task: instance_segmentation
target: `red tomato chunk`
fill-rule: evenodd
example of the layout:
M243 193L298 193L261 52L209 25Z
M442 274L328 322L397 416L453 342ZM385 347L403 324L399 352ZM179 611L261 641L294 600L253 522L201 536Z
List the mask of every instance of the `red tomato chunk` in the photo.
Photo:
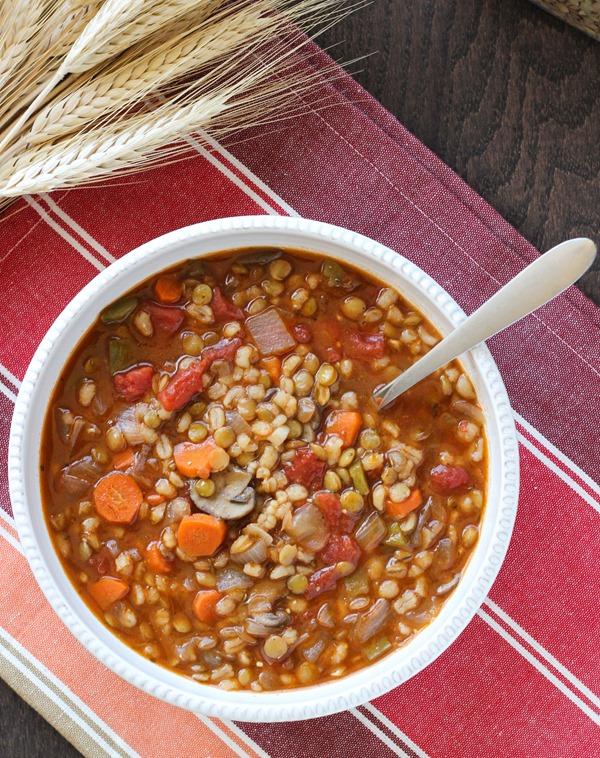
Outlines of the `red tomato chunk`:
M194 395L201 391L203 386L203 376L213 363L218 360L232 360L237 349L241 344L239 337L231 340L223 340L203 350L200 358L185 368L179 369L173 376L167 385L157 396L166 410L177 410L183 407L192 399Z
M341 577L335 566L328 566L313 573L309 579L308 586L305 593L305 597L310 600L326 592L333 590Z
M143 307L150 315L153 325L155 329L169 335L175 334L178 330L183 322L184 318L184 312L178 308L167 307L152 303L148 303Z
M345 534L343 535L331 535L326 546L322 551L320 555L322 561L327 564L334 564L342 561L346 561L356 566L360 558L361 552L360 548L353 538Z
M347 340L345 351L347 355L353 358L361 359L381 358L385 356L386 350L384 335L380 334L349 333Z
M142 398L151 387L154 370L151 366L141 366L120 374L114 375L114 383L115 389L119 395L129 402L134 402Z
M432 484L436 490L443 493L461 488L467 486L470 482L470 476L467 470L463 467L455 466L438 465L431 470L430 474Z
M226 299L218 286L213 289L213 296L210 304L216 321L234 320L239 321L243 320L244 316L242 310Z
M326 462L320 460L309 447L298 448L292 461L285 467L285 471L288 482L300 484L304 486L311 492L319 488L322 484L326 469Z

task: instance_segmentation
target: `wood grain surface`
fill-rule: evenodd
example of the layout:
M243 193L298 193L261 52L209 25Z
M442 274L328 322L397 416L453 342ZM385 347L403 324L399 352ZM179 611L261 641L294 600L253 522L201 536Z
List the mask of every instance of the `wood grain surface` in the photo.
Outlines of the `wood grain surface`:
M334 45L333 56L348 59L377 50L359 65L358 81L542 251L570 236L587 235L600 242L600 45L524 0L378 0L323 36L321 45ZM0 754L9 758L69 758L78 754L66 741L0 681ZM582 290L600 304L600 263L579 282Z

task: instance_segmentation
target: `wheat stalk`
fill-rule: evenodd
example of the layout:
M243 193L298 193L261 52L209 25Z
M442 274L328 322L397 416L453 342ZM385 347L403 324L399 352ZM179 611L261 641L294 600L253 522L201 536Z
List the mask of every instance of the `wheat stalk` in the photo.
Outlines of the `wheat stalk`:
M0 149L10 142L30 116L44 103L54 88L69 74L84 72L121 52L144 37L149 35L193 9L203 7L207 15L221 4L222 0L106 0L97 13L83 29L68 51L58 68L48 80L33 101L15 122L0 142Z
M31 27L28 33L27 60L22 62L19 67L12 66L9 83L6 79L1 89L0 112L0 124L8 122L40 92L48 80L48 76L57 70L60 64L60 59L68 50L85 26L98 10L103 1L63 0L59 2L53 1L47 3L44 14L36 30ZM0 52L0 71L6 64L6 56ZM21 16L17 15L21 27L25 26ZM8 23L3 27L0 18L0 28L7 28Z
M260 40L263 30L267 27L272 34L274 22L265 16L265 11L272 9L272 3L258 0L249 10L223 18L207 30L203 27L174 43L169 40L153 50L127 63L115 66L106 73L88 81L61 98L55 100L38 113L26 138L32 145L48 141L78 129L100 117L123 108L143 98L166 83L207 65L216 58L233 54L238 49Z
M44 6L48 18L62 19L64 35L53 35L43 23L36 31L31 44L40 59L32 64L27 75L38 84L41 60L52 74L4 134L0 146L10 144L0 165L0 209L5 200L27 193L42 192L89 183L101 177L124 174L140 168L180 158L190 147L183 141L186 136L207 131L222 138L242 127L276 122L307 110L301 99L290 100L290 94L308 93L323 80L322 72L298 65L300 53L310 38L290 30L290 21L298 22L307 33L331 24L363 0L124 0L82 2L78 0L34 0ZM23 102L13 94L9 111L0 103L0 120ZM159 88L164 94L161 104L148 96ZM11 83L16 94L24 77L12 76ZM327 70L324 77L335 78L340 69ZM77 29L74 34L67 20L71 18ZM0 44L8 36L0 31ZM0 22L4 7L0 1Z
M38 30L43 17L44 3L40 0L17 0L10 16L4 11L2 21L2 38L0 42L0 92L6 87L11 75L23 61L27 55L30 42Z

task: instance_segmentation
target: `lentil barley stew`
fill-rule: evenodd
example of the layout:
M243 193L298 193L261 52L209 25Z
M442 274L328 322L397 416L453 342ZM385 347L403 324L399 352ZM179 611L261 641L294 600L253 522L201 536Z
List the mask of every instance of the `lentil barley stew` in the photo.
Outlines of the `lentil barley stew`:
M42 455L45 507L54 543L74 584L96 615L140 654L196 680L228 689L269 690L307 685L344 675L395 649L431 621L457 583L478 538L486 485L484 421L471 382L455 362L403 395L392 407L379 413L371 394L374 387L393 378L439 340L435 330L392 289L334 261L294 251L247 250L184 264L158 276L106 309L75 351L57 387L46 419Z

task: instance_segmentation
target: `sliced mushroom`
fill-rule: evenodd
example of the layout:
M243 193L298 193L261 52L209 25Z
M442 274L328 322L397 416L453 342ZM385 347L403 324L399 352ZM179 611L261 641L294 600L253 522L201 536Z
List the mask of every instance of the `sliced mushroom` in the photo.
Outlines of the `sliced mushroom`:
M246 631L254 637L267 637L283 627L288 625L290 621L289 616L283 611L275 611L255 614L255 615L246 619Z
M230 467L224 472L213 477L215 485L215 493L210 497L202 497L197 492L194 480L190 485L190 495L197 508L202 511L225 520L235 520L244 517L254 509L256 502L256 494L253 488L248 486L252 476L238 467Z

